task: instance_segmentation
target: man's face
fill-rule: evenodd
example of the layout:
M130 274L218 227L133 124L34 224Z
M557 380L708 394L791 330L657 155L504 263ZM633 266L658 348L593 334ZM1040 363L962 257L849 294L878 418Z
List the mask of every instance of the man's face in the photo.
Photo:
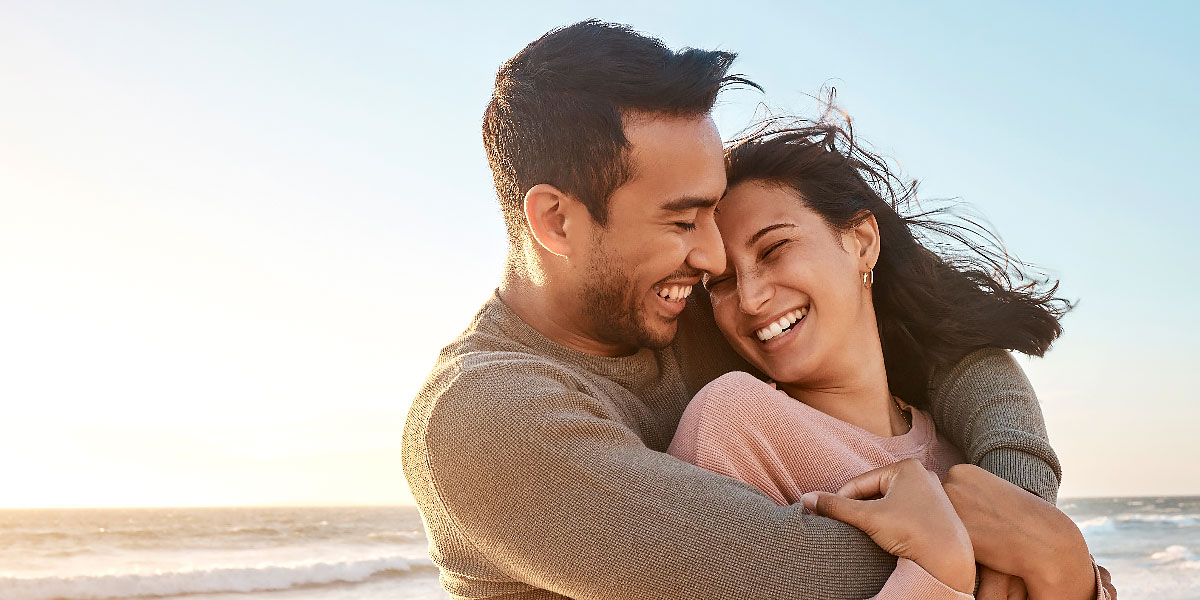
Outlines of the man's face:
M635 349L640 347L663 348L675 338L678 317L685 305L688 294L704 272L720 273L725 267L724 249L714 218L714 207L724 192L726 183L721 141L715 124L710 117L668 117L655 115L626 120L625 132L630 142L634 175L630 181L616 190L609 201L607 226L594 229L584 273L585 314L598 340Z

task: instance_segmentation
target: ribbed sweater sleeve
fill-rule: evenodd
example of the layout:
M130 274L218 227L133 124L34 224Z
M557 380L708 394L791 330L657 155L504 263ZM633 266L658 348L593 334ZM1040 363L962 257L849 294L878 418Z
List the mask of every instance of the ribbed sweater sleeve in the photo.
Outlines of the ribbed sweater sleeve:
M651 449L613 414L618 408L604 397L584 393L567 372L548 362L491 361L456 373L436 389L438 400L426 413L409 415L421 439L406 438L406 468L431 532L440 542L433 550L447 590L456 595L456 575L482 559L498 568L496 594L529 591L515 589L513 579L568 597L581 599L740 598L804 598L859 599L876 594L895 567L895 558L883 552L857 529L836 521L803 514L801 506L779 506L757 489Z
M931 398L931 412L938 431L962 450L967 460L1051 502L1055 503L1062 475L1059 461L1049 442L1041 409L1032 386L1017 362L1006 350L989 348L975 351L950 368L934 377Z

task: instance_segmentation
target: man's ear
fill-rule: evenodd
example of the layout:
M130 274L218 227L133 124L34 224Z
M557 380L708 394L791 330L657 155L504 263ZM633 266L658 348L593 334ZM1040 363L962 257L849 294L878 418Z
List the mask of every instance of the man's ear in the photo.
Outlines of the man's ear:
M854 241L854 249L860 263L860 267L865 272L871 270L877 263L881 249L881 243L878 224L874 214L868 211L863 211L863 215L855 216L858 221L852 230Z
M534 186L526 193L523 204L524 214L533 238L536 242L550 253L566 258L572 254L573 246L578 245L578 237L582 233L579 229L580 221L589 219L586 208L574 198L550 184L539 184Z

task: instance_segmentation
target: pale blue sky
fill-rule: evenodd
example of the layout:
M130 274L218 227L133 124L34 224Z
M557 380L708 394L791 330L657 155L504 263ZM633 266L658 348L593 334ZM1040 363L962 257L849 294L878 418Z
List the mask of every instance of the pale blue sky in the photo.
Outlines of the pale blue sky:
M498 281L505 240L479 138L480 119L498 65L546 30L592 16L627 23L678 46L738 51L736 68L767 88L728 94L715 114L727 138L747 124L758 103L812 115L810 95L833 84L859 135L921 179L924 198L960 197L985 214L1013 251L1063 279L1062 293L1081 302L1065 321L1066 335L1045 359L1026 362L1067 472L1062 495L1200 493L1194 430L1200 411L1190 374L1200 356L1190 299L1198 292L1192 211L1200 207L1192 171L1200 155L1198 11L1192 3L967 6L961 3L785 3L747 7L730 3L458 3L441 7L377 2L175 2L53 3L0 1L0 394L8 413L0 423L0 506L409 502L398 468L403 415L439 348L461 329Z

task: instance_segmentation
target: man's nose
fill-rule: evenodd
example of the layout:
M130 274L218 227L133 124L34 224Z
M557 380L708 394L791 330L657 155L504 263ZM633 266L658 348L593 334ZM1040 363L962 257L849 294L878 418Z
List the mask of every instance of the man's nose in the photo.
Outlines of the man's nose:
M688 255L687 261L691 267L701 270L713 275L723 272L726 265L726 256L721 236L714 219L710 218L698 224L696 244Z

